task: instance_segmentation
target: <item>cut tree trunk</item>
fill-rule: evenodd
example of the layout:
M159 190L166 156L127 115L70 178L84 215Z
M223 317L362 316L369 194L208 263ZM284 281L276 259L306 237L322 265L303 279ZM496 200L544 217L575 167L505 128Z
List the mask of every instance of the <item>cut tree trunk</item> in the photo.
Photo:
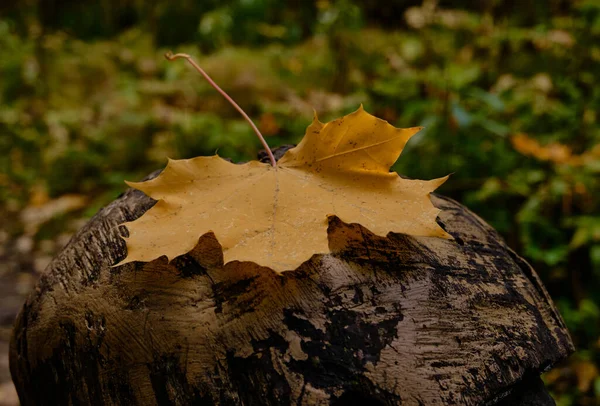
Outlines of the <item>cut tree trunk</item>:
M316 255L296 270L279 274L252 263L233 262L223 266L221 248L212 234L201 237L195 250L168 263L164 257L152 262L110 267L124 258L127 252L117 225L138 218L155 203L138 191L131 190L99 212L51 263L16 320L10 351L11 371L22 405L214 405L340 405L553 404L538 376L573 351L573 344L562 320L534 270L506 246L495 231L467 209L450 199L432 195L433 204L443 209L438 221L455 239L424 238L393 234L380 238L359 225L331 220L328 230L332 254Z

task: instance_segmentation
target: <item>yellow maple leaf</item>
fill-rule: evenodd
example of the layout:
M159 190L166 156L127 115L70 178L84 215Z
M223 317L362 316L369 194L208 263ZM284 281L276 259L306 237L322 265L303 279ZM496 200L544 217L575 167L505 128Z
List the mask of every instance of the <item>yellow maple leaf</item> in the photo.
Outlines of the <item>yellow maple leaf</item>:
M367 113L362 106L355 112L326 124L319 122L316 116L299 145L285 153L276 166L255 161L239 165L228 162L217 156L195 158L184 160L169 160L167 167L157 178L145 182L128 184L159 201L138 220L125 223L130 233L126 239L128 256L118 265L133 261L150 261L166 254L169 260L193 250L202 235L212 231L222 246L225 263L232 261L251 261L279 272L295 269L314 254L329 253L327 233L328 216L336 216L346 223L358 223L380 236L385 236L390 232L451 238L435 221L440 210L432 205L429 194L443 183L448 177L427 181L403 179L389 169L399 156L406 143L420 128L399 129Z

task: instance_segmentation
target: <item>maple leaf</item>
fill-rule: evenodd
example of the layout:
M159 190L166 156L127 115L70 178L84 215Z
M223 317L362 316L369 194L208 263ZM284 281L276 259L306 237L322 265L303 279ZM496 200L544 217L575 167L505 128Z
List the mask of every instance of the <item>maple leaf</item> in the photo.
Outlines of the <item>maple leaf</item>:
M432 205L429 194L443 183L448 177L427 181L404 179L389 169L399 156L406 143L420 128L399 129L367 113L362 106L355 112L326 124L319 122L316 116L299 145L285 153L276 166L254 161L239 165L228 162L217 156L195 158L184 160L169 160L167 167L157 178L144 182L127 184L159 201L138 220L125 224L130 233L126 240L128 255L119 265L133 261L150 261L166 254L169 260L193 250L202 235L213 232L223 249L224 262L251 261L279 272L295 269L315 254L329 252L327 229L329 216L336 216L346 223L358 223L380 236L385 236L390 232L451 238L435 221L440 210Z

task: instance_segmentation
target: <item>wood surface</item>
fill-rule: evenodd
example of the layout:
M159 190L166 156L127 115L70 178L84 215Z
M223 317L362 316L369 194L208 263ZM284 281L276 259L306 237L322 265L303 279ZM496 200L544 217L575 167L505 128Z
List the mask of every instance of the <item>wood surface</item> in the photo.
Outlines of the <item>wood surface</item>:
M534 270L506 246L498 234L469 210L448 198L432 195L433 204L443 209L438 221L455 239L424 238L393 234L380 238L357 224L346 224L335 218L329 223L330 255L316 255L296 270L280 275L251 263L233 262L223 266L220 246L212 235L203 236L195 250L168 263L164 258L151 262L111 267L127 255L119 224L137 218L155 203L139 191L130 190L92 218L51 263L24 306L16 322L10 349L11 373L23 405L214 405L405 405L494 404L518 395L512 390L529 379L539 382L539 374L573 351L573 345L562 320Z

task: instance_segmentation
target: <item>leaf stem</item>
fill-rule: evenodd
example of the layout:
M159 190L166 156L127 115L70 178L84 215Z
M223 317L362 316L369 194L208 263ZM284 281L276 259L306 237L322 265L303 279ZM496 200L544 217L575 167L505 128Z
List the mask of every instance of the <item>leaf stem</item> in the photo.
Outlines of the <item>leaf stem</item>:
M221 89L199 65L192 59L190 55L183 53L174 54L170 51L165 54L166 59L170 61L180 58L184 58L208 81L210 85L222 95L232 106L238 110L238 111L250 125L266 150L269 156L272 166L276 168L276 161L274 156L264 137L256 126L244 111L225 91Z

